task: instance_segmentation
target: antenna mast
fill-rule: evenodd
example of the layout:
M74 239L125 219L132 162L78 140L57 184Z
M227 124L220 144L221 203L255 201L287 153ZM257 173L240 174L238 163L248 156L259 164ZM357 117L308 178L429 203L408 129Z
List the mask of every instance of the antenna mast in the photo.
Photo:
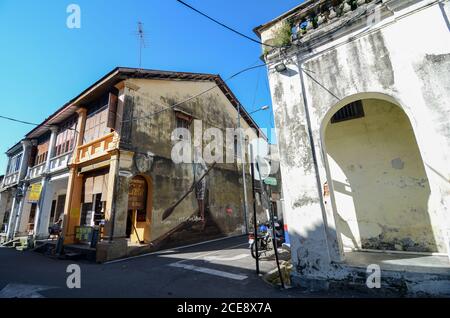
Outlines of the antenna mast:
M143 27L143 23L139 21L138 23L138 27L137 34L139 42L139 68L141 68L142 62L142 52L143 48L147 48L146 47L145 33Z

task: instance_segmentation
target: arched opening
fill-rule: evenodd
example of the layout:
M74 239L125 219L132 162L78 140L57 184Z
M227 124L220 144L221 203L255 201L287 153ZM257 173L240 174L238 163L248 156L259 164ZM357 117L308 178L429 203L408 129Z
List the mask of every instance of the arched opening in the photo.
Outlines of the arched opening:
M151 219L152 203L152 185L151 178L142 176L136 176L131 179L129 186L128 203L128 208L126 228L126 235L131 244L144 244L150 242Z
M370 98L347 101L332 111L325 120L322 135L331 201L336 225L344 250L382 250L420 252L438 252L428 211L428 202L431 192L422 159L410 121L403 109L388 99L380 99L370 95Z

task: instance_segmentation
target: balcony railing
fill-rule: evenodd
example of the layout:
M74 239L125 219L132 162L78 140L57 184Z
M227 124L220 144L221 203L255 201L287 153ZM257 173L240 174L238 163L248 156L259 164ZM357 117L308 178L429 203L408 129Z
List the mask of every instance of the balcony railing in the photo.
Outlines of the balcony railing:
M68 153L63 154L53 158L50 161L50 169L49 167L50 173L58 172L56 171L62 170L67 168L70 161L72 157L72 152L68 152Z
M6 176L5 175L3 186L5 187L18 183L19 179L19 171L12 173Z
M44 163L37 165L31 168L30 167L29 175L29 179L33 179L36 178L41 177L41 176L45 169L45 163L46 165L45 161Z
M299 42L306 41L315 34L317 29L321 29L327 26L331 30L337 28L339 23L346 24L350 21L354 20L356 14L356 17L361 16L366 13L369 14L374 10L374 7L382 2L382 0L315 0L317 1L304 2L303 7L286 19L284 25L275 33L273 38L266 39L265 43L273 45L284 46L288 46L293 42ZM273 49L266 49L265 54L270 54ZM291 36L286 36L289 32Z
M77 157L75 163L79 164L88 161L102 157L108 154L108 151L115 150L118 146L118 138L117 134L113 132L100 138L88 143L78 147L77 152Z

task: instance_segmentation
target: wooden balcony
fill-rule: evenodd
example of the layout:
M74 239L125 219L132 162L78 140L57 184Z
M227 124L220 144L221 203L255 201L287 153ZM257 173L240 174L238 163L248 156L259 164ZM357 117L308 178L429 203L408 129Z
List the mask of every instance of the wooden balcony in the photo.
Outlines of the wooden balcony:
M74 162L75 164L79 164L93 160L101 158L108 155L111 150L117 149L119 142L118 144L119 139L117 134L113 132L100 138L88 143L78 147L76 156Z

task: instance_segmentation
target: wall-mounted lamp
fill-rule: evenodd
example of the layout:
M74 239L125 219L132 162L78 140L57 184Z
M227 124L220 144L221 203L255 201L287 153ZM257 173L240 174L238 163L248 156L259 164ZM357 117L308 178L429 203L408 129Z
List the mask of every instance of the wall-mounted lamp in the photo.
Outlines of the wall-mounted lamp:
M282 62L278 64L275 67L276 71L280 73L286 71L287 69L286 65Z

